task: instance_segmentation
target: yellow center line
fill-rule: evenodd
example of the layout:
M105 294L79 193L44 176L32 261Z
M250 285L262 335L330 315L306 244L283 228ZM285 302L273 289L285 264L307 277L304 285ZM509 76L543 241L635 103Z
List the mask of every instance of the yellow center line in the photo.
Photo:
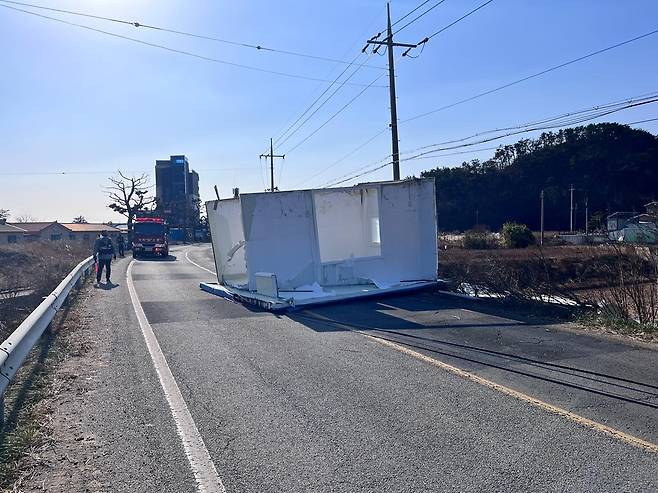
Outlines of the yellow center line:
M413 350L394 342L371 335L357 330L349 329L369 339L427 363L479 384L527 403L539 408L567 419L587 428L600 432L631 445L653 453L658 453L658 445L597 422L566 410L505 386L486 379L436 359Z

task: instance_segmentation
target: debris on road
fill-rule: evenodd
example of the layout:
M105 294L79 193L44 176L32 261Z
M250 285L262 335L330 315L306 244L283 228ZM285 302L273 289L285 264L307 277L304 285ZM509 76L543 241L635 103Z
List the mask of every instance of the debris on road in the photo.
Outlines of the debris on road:
M218 283L201 283L201 288L212 293L256 304L273 310L423 288L437 284L437 229L434 179L413 179L400 182L381 182L360 184L355 187L246 194L230 199L206 202L213 243Z

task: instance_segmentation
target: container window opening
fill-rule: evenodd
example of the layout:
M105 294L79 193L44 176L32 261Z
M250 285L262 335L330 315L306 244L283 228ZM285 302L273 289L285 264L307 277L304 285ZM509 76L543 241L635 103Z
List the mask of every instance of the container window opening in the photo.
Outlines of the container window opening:
M371 243L374 245L380 245L381 242L380 237L380 230L379 217L373 217L370 221L370 233Z
M353 191L340 190L333 192L322 192L314 194L315 212L321 262L338 262L358 258L381 256L380 220L379 213L379 195L377 187Z

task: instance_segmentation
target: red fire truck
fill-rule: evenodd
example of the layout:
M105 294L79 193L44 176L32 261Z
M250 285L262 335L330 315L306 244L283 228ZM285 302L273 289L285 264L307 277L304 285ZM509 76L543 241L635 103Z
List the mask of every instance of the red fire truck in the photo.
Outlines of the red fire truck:
M133 224L133 232L132 249L134 259L146 255L158 255L164 257L169 256L169 249L167 225L165 219L160 217L136 217Z

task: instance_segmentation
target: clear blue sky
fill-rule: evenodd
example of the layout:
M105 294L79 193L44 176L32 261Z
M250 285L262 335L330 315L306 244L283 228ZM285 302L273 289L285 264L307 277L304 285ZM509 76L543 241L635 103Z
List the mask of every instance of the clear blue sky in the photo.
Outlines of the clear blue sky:
M237 185L244 192L264 190L268 180L258 156L268 148L269 138L282 130L326 85L207 62L0 8L1 118L0 208L8 208L16 216L28 214L36 219L68 221L81 213L91 221L121 220L107 208L103 189L112 170L153 173L154 160L185 153L199 174L202 199L213 199L215 183L224 197ZM419 59L402 59L396 66L399 120L460 100L559 63L658 28L658 3L653 0L497 0L430 41ZM385 4L382 0L284 1L172 0L32 0L37 4L130 20L286 50L296 50L332 58L353 59L366 38L385 27ZM400 126L400 146L403 150L658 90L658 35L653 36L466 104ZM351 157L313 179L308 180L389 124L388 89L373 87L304 144L276 164L282 189L317 186L390 155L390 138L387 131ZM243 48L77 17L41 12L59 18L228 61L319 78L334 78L345 66ZM480 4L484 0L448 0L398 35L397 41L416 42ZM286 152L362 89L346 86L276 153ZM489 157L487 152L402 163L402 176L438 166L455 165L466 159ZM658 116L658 104L614 114L609 120L629 122ZM417 6L421 0L393 0L393 20ZM362 68L351 81L369 83L383 70ZM386 168L360 180L390 179L392 169ZM367 63L383 66L387 58L374 55ZM658 121L639 126L658 134ZM85 172L65 175L37 174L56 171Z

